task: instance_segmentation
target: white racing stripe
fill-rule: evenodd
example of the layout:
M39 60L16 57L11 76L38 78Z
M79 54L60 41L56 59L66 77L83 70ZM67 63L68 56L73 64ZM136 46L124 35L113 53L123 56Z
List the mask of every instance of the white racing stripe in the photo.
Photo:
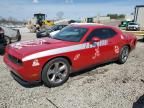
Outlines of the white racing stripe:
M84 44L75 45L61 48L54 49L40 52L27 56L22 59L22 61L26 61L39 58L48 56L58 54L69 52L75 51L79 50L86 49L86 44L88 43L84 43Z
M107 40L103 40L99 42L94 43L97 45L95 46L96 45L92 45L88 43L87 43L76 45L74 45L66 47L58 48L50 50L48 50L40 52L27 56L22 59L22 61L26 61L36 59L43 57L49 56L57 54L65 53L75 51L86 49L97 47L104 46L108 44Z

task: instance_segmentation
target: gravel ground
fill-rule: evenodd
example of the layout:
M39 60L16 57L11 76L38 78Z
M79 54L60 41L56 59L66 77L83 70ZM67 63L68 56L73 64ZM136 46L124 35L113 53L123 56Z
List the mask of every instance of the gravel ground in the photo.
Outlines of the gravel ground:
M80 73L71 75L70 79L63 85L59 87L53 88L48 88L43 85L35 86L36 87L27 88L22 86L14 80L12 78L8 70L4 64L2 55L0 58L0 108L141 108L143 107L138 107L137 102L133 107L133 103L137 101L144 93L144 76L143 72L144 68L144 42L138 42L137 47L130 55L128 61L123 65L119 65L115 63L110 63L96 67ZM22 40L34 39L36 35L28 33L23 33ZM140 102L140 103L144 102L143 97Z

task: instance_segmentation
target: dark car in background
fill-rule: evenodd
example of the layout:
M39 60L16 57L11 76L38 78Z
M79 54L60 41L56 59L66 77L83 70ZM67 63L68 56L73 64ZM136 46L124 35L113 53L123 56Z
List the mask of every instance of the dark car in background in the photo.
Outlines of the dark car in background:
M37 38L48 37L51 32L58 31L62 29L68 25L55 25L50 28L42 31L37 32L36 35Z
M119 26L120 29L125 30L126 30L127 27L130 22L133 22L131 21L121 21L120 25Z
M4 31L0 26L0 54L3 54L4 52L5 47L7 44L7 43L4 37Z

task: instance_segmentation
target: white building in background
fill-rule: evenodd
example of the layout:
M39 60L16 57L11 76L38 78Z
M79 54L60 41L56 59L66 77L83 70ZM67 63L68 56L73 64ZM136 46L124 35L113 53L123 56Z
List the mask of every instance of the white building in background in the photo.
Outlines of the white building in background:
M134 21L138 23L139 24L140 24L141 29L144 29L144 5L138 5L135 7L134 20Z
M110 21L110 17L104 16L97 16L93 17L90 17L82 19L82 22L91 23L98 23L109 22Z
M94 22L105 22L110 21L110 17L106 16L97 16L95 17L94 18Z

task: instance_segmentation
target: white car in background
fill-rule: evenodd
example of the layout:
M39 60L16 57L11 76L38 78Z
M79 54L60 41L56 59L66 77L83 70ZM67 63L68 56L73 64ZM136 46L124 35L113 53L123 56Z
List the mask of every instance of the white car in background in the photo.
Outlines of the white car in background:
M140 29L140 25L135 22L130 22L127 27L126 30L139 31Z

